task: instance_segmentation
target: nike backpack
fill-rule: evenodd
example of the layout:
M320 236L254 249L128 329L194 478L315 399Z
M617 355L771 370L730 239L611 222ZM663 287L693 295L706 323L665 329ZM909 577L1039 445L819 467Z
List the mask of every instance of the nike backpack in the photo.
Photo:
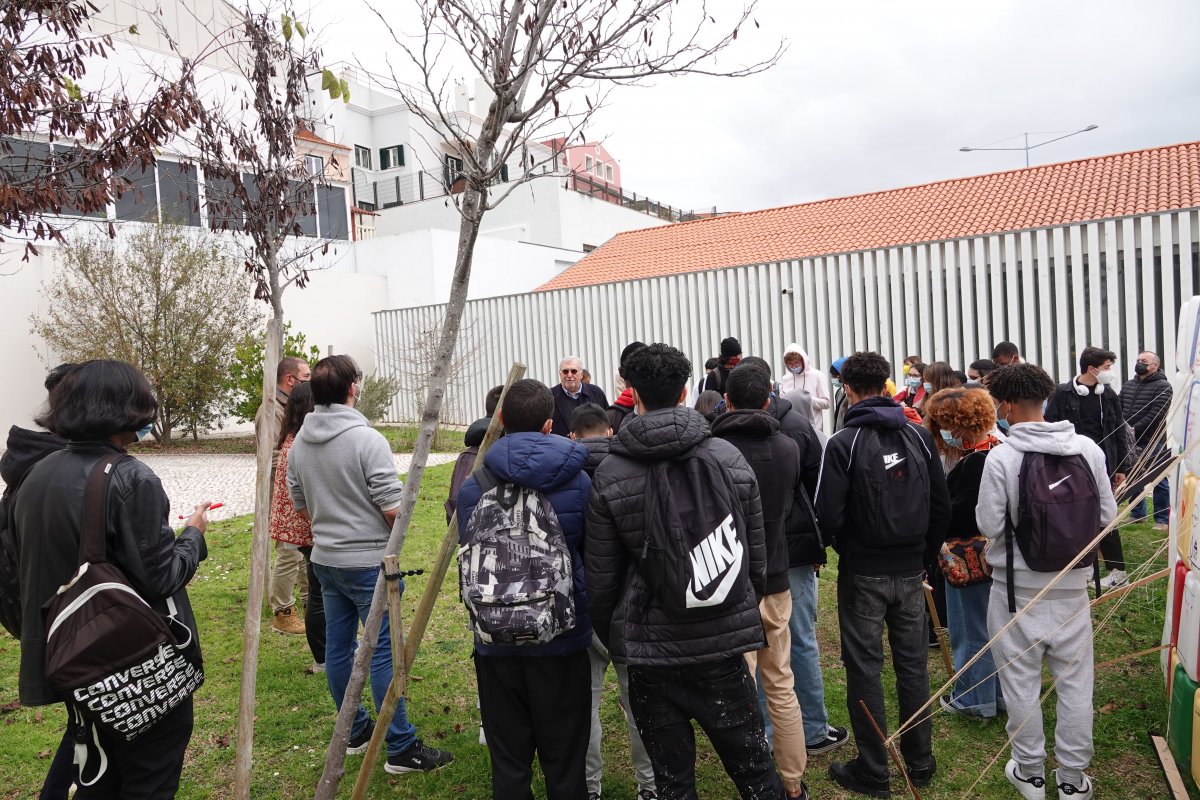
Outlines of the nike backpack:
M483 492L467 523L465 541L458 551L461 598L469 613L469 626L484 644L524 645L545 643L574 628L576 619L573 590L572 560L561 525L548 499L538 491L499 481L486 466L473 473Z
M640 570L650 592L663 608L689 617L704 618L738 605L751 589L749 578L749 555L746 522L730 475L706 448L699 447L681 460L653 462L645 486L644 538L640 559Z
M854 537L855 544L870 549L907 549L925 542L930 517L929 504L930 487L927 454L916 433L907 424L901 429L868 429L875 435L859 436L852 451L850 468L851 478L850 505L856 509L862 522Z
M1100 530L1100 496L1092 469L1081 454L1063 456L1029 451L1024 456L1018 479L1020 503L1015 527L1006 513L1006 540L1009 611L1015 613L1016 607L1013 577L1013 547L1014 539L1028 567L1035 572L1058 572L1067 566L1078 554L1087 549ZM1075 569L1091 567L1095 557L1094 548L1075 565Z

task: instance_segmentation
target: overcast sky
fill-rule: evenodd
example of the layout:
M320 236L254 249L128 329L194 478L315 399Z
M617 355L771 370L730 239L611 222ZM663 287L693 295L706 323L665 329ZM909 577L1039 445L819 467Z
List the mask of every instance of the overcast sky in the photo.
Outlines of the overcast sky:
M1020 146L1024 131L1070 131L1097 123L1099 129L1031 150L1031 164L1048 163L1200 139L1200 3L1195 0L1035 0L950 2L939 0L824 2L761 0L757 16L763 28L742 32L733 55L747 61L783 36L789 49L777 66L767 73L743 79L666 78L647 88L618 88L587 134L602 139L621 164L624 188L680 207L752 210L1022 167L1023 152L959 152L960 146ZM312 24L321 31L326 60L359 58L366 67L379 69L389 43L363 0L312 0ZM387 0L386 5L401 10L410 0ZM1039 133L1030 142L1053 138Z

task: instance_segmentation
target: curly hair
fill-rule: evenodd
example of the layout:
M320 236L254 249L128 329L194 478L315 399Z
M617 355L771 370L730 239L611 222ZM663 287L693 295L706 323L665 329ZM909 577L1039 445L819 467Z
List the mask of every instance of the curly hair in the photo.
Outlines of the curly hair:
M967 431L981 437L996 425L996 411L991 397L987 391L981 388L968 388L954 387L937 392L925 403L926 423L933 434L935 443L939 450L946 449L940 433L942 429Z
M891 367L887 360L878 353L869 351L865 352L857 352L847 358L840 371L843 383L854 391L857 395L866 396L878 394L883 391L891 372Z
M1049 398L1055 391L1056 384L1041 367L1026 363L1006 365L988 374L988 390L994 399L1000 402L1017 403L1041 403Z

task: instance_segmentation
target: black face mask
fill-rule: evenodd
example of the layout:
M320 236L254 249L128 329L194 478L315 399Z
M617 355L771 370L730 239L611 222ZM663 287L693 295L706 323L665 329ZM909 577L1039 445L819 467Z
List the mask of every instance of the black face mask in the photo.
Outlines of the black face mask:
M1142 376L1146 375L1149 371L1149 367L1146 363L1138 362L1135 366L1135 374Z

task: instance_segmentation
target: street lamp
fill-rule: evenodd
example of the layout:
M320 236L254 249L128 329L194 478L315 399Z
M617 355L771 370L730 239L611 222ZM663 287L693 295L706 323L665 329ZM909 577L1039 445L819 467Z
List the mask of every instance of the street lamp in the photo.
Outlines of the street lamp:
M1024 147L961 147L959 152L990 151L1013 151L1022 150L1025 154L1025 166L1029 167L1029 150L1079 134L1097 129L1100 125L1092 124L1084 128L1063 134L1047 140L1030 145L1029 140L1031 132L1024 133ZM1031 133L1038 135L1036 131Z

